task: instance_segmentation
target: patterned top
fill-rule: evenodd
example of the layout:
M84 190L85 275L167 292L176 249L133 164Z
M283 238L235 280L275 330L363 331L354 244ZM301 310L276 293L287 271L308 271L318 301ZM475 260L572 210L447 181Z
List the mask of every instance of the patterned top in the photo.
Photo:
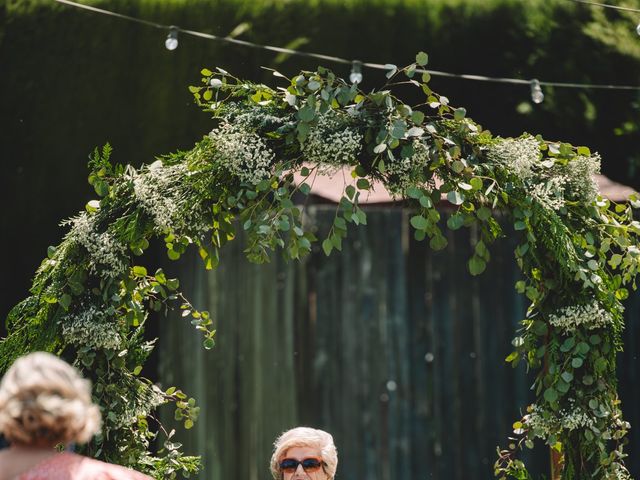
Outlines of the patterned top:
M150 480L152 478L138 472L119 466L109 464L68 452L64 452L53 456L40 463L28 471L23 473L16 478L16 480Z

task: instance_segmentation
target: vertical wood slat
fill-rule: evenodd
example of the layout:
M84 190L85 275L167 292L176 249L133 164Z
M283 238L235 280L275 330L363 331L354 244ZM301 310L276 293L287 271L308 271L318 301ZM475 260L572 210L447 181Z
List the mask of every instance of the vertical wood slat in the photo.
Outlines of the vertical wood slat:
M216 347L210 351L203 351L201 339L188 323L178 317L168 319L161 325L160 368L164 387L176 383L206 408L193 430L183 432L180 439L185 445L185 450L203 456L205 471L199 478L235 478L264 479L273 440L282 429L295 424L295 377L289 352L293 350L293 283L276 282L283 265L254 266L245 261L235 264L226 261L215 275L207 274L194 256L183 267L182 275L184 287L199 308L211 310L219 329ZM226 253L233 258L242 258L241 244L231 246ZM192 271L200 272L193 281L184 281ZM165 421L172 417L172 412L163 411ZM200 298L203 291L206 298Z
M301 263L284 263L276 254L270 265L252 266L242 256L242 237L226 248L218 271L205 274L196 261L184 265L182 276L194 277L186 292L212 311L218 326L218 343L213 351L196 353L201 343L188 324L177 318L164 321L160 344L163 378L189 389L207 409L193 431L181 436L188 451L204 454L206 469L200 479L270 479L267 467L272 442L278 433L297 424L313 425L333 432L340 454L339 479L388 480L418 476L438 480L491 479L496 445L504 445L512 424L528 402L530 380L520 368L514 371L503 362L526 303L512 288L519 275L512 253L515 239L502 239L491 250L492 258L484 275L472 279L466 269L474 233L467 230L447 233L450 245L442 252L431 252L426 243L412 240L407 214L398 209L369 209L368 226L350 230L342 252L327 258L318 250ZM311 218L322 236L333 222L334 208L318 206L311 208ZM547 471L547 458L531 457L534 471Z

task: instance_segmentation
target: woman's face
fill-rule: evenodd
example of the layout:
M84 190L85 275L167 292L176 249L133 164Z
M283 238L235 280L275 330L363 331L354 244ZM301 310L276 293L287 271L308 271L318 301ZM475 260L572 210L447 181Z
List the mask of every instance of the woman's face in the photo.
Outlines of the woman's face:
M295 471L284 471L284 480L329 480L327 475L322 467L316 471L312 471L308 468L306 472L301 464L299 464ZM294 447L287 450L281 460L290 459L301 462L306 459L322 459L320 451L318 449L307 447Z

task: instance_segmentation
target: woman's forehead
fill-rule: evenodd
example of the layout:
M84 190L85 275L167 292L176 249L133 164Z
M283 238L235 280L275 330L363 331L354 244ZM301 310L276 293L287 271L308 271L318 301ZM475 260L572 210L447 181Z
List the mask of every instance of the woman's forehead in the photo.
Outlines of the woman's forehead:
M288 449L285 453L285 457L289 458L293 458L299 460L310 457L314 457L321 458L321 453L319 449L311 447L303 446L296 446Z

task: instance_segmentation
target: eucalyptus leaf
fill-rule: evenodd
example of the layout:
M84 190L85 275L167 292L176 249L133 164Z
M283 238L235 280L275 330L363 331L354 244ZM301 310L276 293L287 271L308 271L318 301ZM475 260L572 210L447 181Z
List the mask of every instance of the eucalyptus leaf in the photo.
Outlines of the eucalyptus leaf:
M470 273L475 276L479 275L485 271L486 267L486 263L483 259L474 254L468 262L468 268Z
M570 384L573 380L573 374L567 371L566 371L561 374L562 379L566 382Z
M417 199L421 198L424 194L421 190L414 186L409 186L405 192L408 197L412 198Z
M333 248L333 244L331 240L329 239L325 239L322 243L322 247L324 252L326 256L329 256Z
M416 55L415 60L417 64L421 66L425 66L428 62L428 55L424 52L421 51Z
M449 218L447 222L447 226L452 230L456 230L463 226L464 223L464 219L463 215L458 213L451 216Z
M169 258L177 260L194 245L206 269L217 267L222 253L241 227L245 254L251 262L268 263L279 249L287 261L310 255L316 232L296 201L309 193L317 174L330 169L352 173L329 181L345 191L335 209L333 224L316 230L327 236L320 243L325 256L342 248L348 224L365 225L368 217L358 204L374 180L395 196L408 196L414 238L437 250L448 246L440 222L445 214L448 229L472 228L465 241L474 247L466 265L473 276L483 273L490 258L489 246L504 235L502 228L512 223L517 232L515 258L522 275L505 279L530 301L508 359L515 367L520 360L532 371L534 415L513 423L517 437L501 453L495 468L496 478L531 478L516 453L538 436L564 457L563 475L579 479L622 473L623 439L628 427L622 416L615 381L616 355L622 344L620 312L631 288L635 288L640 258L640 222L632 208L640 208L638 194L618 204L597 194L576 172L594 171L597 161L587 148L525 135L513 138L496 137L466 117L466 109L449 107L449 100L430 89L428 71L417 81L418 66L425 66L429 57L423 52L416 54L416 63L401 69L410 79L385 83L382 90L362 90L323 67L296 75L283 86L274 87L240 79L220 69L202 71L201 85L189 89L200 107L215 119L204 139L190 150L167 155L139 169L110 162L111 146L96 149L90 157L89 182L101 200L93 200L69 222L70 230L58 247L49 249L31 285L32 296L11 311L7 337L0 344L0 365L5 372L12 359L35 348L60 353L90 371L105 420L94 454L115 462L139 467L157 478L196 474L197 460L183 454L179 445L170 440L151 453L148 442L166 429L144 419L158 418L153 411L157 394L152 382L142 377L142 362L148 355L153 341L143 333L151 312L170 312L178 301L179 311L201 337L204 348L213 348L215 333L213 316L192 306L179 289L179 282L158 269L153 276L133 256L144 254L154 236L164 241ZM92 310L110 321L103 347L64 335L66 327ZM190 429L200 408L183 391L172 389L162 399L175 405L175 418ZM570 429L574 406L584 410L589 402L588 421ZM474 285L478 293L500 289L502 284L492 277ZM415 108L401 101L404 87L422 96ZM387 79L398 73L398 66L387 64ZM448 204L436 209L444 194ZM465 246L456 241L456 255ZM345 248L347 256L359 253Z
M381 143L375 147L373 151L378 154L383 152L386 150L387 146L385 143Z
M558 395L555 389L551 388L549 388L545 390L544 394L544 398L547 402L551 403L555 402L558 398Z
M69 306L70 306L72 301L72 297L68 294L64 294L58 299L58 303L66 310L68 310Z
M477 177L472 177L469 182L473 190L481 190L483 187L483 182L481 178Z
M451 191L447 193L447 199L451 204L456 205L460 205L464 202L465 198L464 194L461 192L455 191Z
M392 127L390 131L390 135L394 138L398 139L403 138L405 134L407 131L405 122L401 120L395 120L392 125Z
M299 110L298 115L298 116L302 121L307 122L312 121L315 116L315 110L308 106L306 106Z
M466 114L466 109L461 107L462 108L457 108L454 112L454 119L457 120L461 120L465 118Z
M361 190L366 190L370 188L370 185L368 180L364 178L359 178L357 181L357 188Z
M430 197L426 195L424 195L420 197L419 202L422 207L427 208L429 209L433 207L433 203Z
M443 235L439 234L435 234L430 240L429 244L431 249L438 251L443 249L447 246L448 242L446 238Z
M421 125L423 123L425 116L423 112L417 110L412 112L411 117L412 121L417 125Z
M416 215L416 216L411 217L410 222L413 227L418 230L424 230L428 227L428 222L426 218L420 215Z
M487 221L490 217L491 219L491 211L488 207L482 206L476 213L477 217L482 221Z
M390 78L393 76L394 76L398 69L396 65L392 64L385 64L384 67L387 72L385 76L389 79Z

